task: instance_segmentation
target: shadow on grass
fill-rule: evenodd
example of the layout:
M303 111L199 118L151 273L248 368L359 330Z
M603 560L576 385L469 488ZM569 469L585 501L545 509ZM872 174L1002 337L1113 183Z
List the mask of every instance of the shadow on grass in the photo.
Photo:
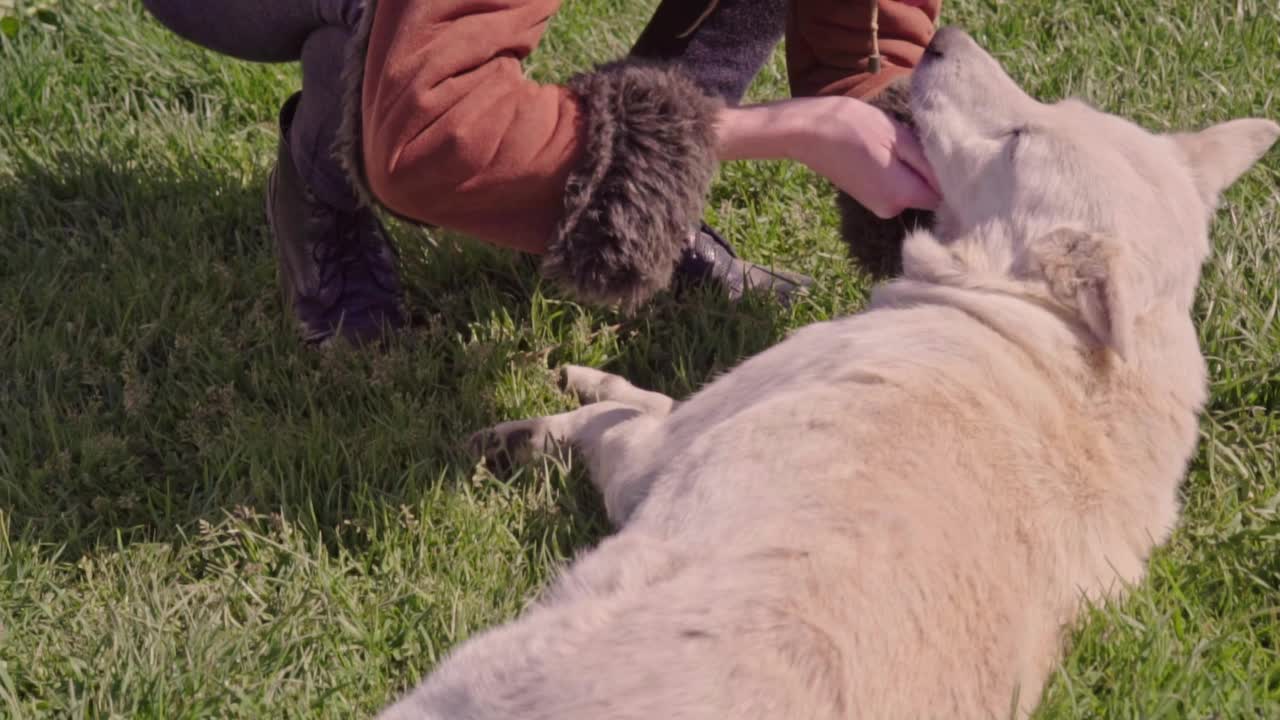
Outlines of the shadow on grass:
M427 243L420 230L398 229L411 308L419 322L381 350L309 350L296 342L276 290L273 250L262 214L262 172L239 177L192 162L114 162L80 154L44 162L22 160L0 182L0 223L13 238L0 249L0 338L8 349L0 363L0 504L11 517L10 535L57 547L70 557L107 543L180 542L202 521L218 522L238 508L281 514L329 539L349 520L375 526L442 483L449 489L472 481L477 469L461 448L470 431L512 417L558 411L567 405L547 379L549 365L592 361L647 386L682 397L741 359L779 340L788 314L766 299L732 307L705 292L660 299L628 319L541 296L533 261L468 242ZM555 545L580 545L603 530L603 516L580 471L550 478L553 503L528 512L522 534L555 538Z

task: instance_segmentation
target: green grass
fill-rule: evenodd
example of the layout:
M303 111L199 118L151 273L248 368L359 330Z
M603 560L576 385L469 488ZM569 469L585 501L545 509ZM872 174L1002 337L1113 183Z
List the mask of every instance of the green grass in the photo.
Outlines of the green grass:
M817 275L820 290L792 311L759 301L734 309L711 297L662 299L631 319L575 304L543 287L527 261L456 238L397 227L414 310L425 322L386 353L304 351L282 316L261 200L273 154L275 109L297 83L296 67L241 64L181 42L148 18L137 2L42 3L48 21L1 25L0 80L0 717L345 716L375 712L469 634L515 615L556 565L606 532L600 509L578 468L534 467L500 480L468 461L458 446L469 432L492 422L567 408L546 370L564 361L602 366L679 397L800 325L859 309L870 282L844 260L829 191L804 170L785 164L736 165L722 170L707 214L748 256ZM1091 613L1044 699L1040 717L1280 717L1280 260L1277 151L1229 193L1214 229L1216 250L1195 309L1214 391L1187 486L1184 524L1127 603ZM1273 1L1073 0L1040 3L957 0L944 7L945 20L969 27L1033 93L1048 98L1076 94L1156 128L1190 127L1245 114L1280 118L1280 10ZM554 80L622 52L654 2L569 0L530 65L536 77ZM785 72L779 56L752 88L756 98L785 96Z

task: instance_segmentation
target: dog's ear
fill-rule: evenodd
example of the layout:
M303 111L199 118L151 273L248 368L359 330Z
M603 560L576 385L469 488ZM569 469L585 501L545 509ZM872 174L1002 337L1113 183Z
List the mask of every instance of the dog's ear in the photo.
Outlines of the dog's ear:
M1249 118L1220 123L1198 132L1176 133L1171 136L1186 156L1196 179L1197 186L1207 206L1215 208L1221 193L1262 157L1280 136L1280 125L1269 120Z
M1140 288L1123 275L1122 248L1105 236L1069 228L1058 228L1039 238L1029 246L1029 254L1036 270L1043 275L1051 294L1061 303L1076 310L1084 323L1098 340L1123 359L1129 359L1131 352L1131 337L1137 314L1137 304Z

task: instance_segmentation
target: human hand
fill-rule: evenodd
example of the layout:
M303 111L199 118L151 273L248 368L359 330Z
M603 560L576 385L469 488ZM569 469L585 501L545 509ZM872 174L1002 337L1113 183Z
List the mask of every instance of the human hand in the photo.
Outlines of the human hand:
M790 155L843 190L880 218L896 217L908 208L936 209L941 200L936 179L919 142L912 131L880 110L862 101L845 97L791 99L794 114Z
M721 161L788 158L805 164L882 218L895 217L908 208L935 209L940 202L937 181L917 139L909 129L875 107L853 98L839 97L798 98L759 105L722 109L717 122L718 152Z

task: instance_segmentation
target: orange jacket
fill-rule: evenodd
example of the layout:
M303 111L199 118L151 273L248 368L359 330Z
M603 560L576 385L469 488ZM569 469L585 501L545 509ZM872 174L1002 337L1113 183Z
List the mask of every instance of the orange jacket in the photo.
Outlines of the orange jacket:
M650 253L643 261L662 265L676 249L633 248L628 245L679 242L653 236L701 217L701 200L714 167L714 113L718 105L662 68L638 70L617 64L580 77L567 86L539 84L524 77L520 62L534 50L561 0L379 0L369 3L357 52L365 52L353 87L360 117L350 118L356 179L386 208L408 219L455 230L493 244L540 254L560 254L548 261L556 272L581 287L584 272L597 282L595 299L618 299L614 279L649 269L633 267L639 249ZM879 45L885 67L875 76L866 71L871 49L869 0L792 0L786 31L788 69L793 95L846 94L866 99L914 65L930 39L940 0L920 9L892 0L879 0ZM659 267L627 292L623 300L640 300L664 284L670 269ZM581 268L585 258L564 255L615 251L614 260ZM672 194L684 198L674 210L660 207ZM631 166L666 176L657 181L640 175ZM657 140L684 148L681 159Z
M861 99L870 99L895 80L908 74L914 68L933 35L941 0L928 0L920 8L892 0L878 0L878 48L882 59L880 72L872 74L868 68L873 46L868 1L819 0L815 1L791 0L786 39L786 57L789 80L793 96L845 95Z

